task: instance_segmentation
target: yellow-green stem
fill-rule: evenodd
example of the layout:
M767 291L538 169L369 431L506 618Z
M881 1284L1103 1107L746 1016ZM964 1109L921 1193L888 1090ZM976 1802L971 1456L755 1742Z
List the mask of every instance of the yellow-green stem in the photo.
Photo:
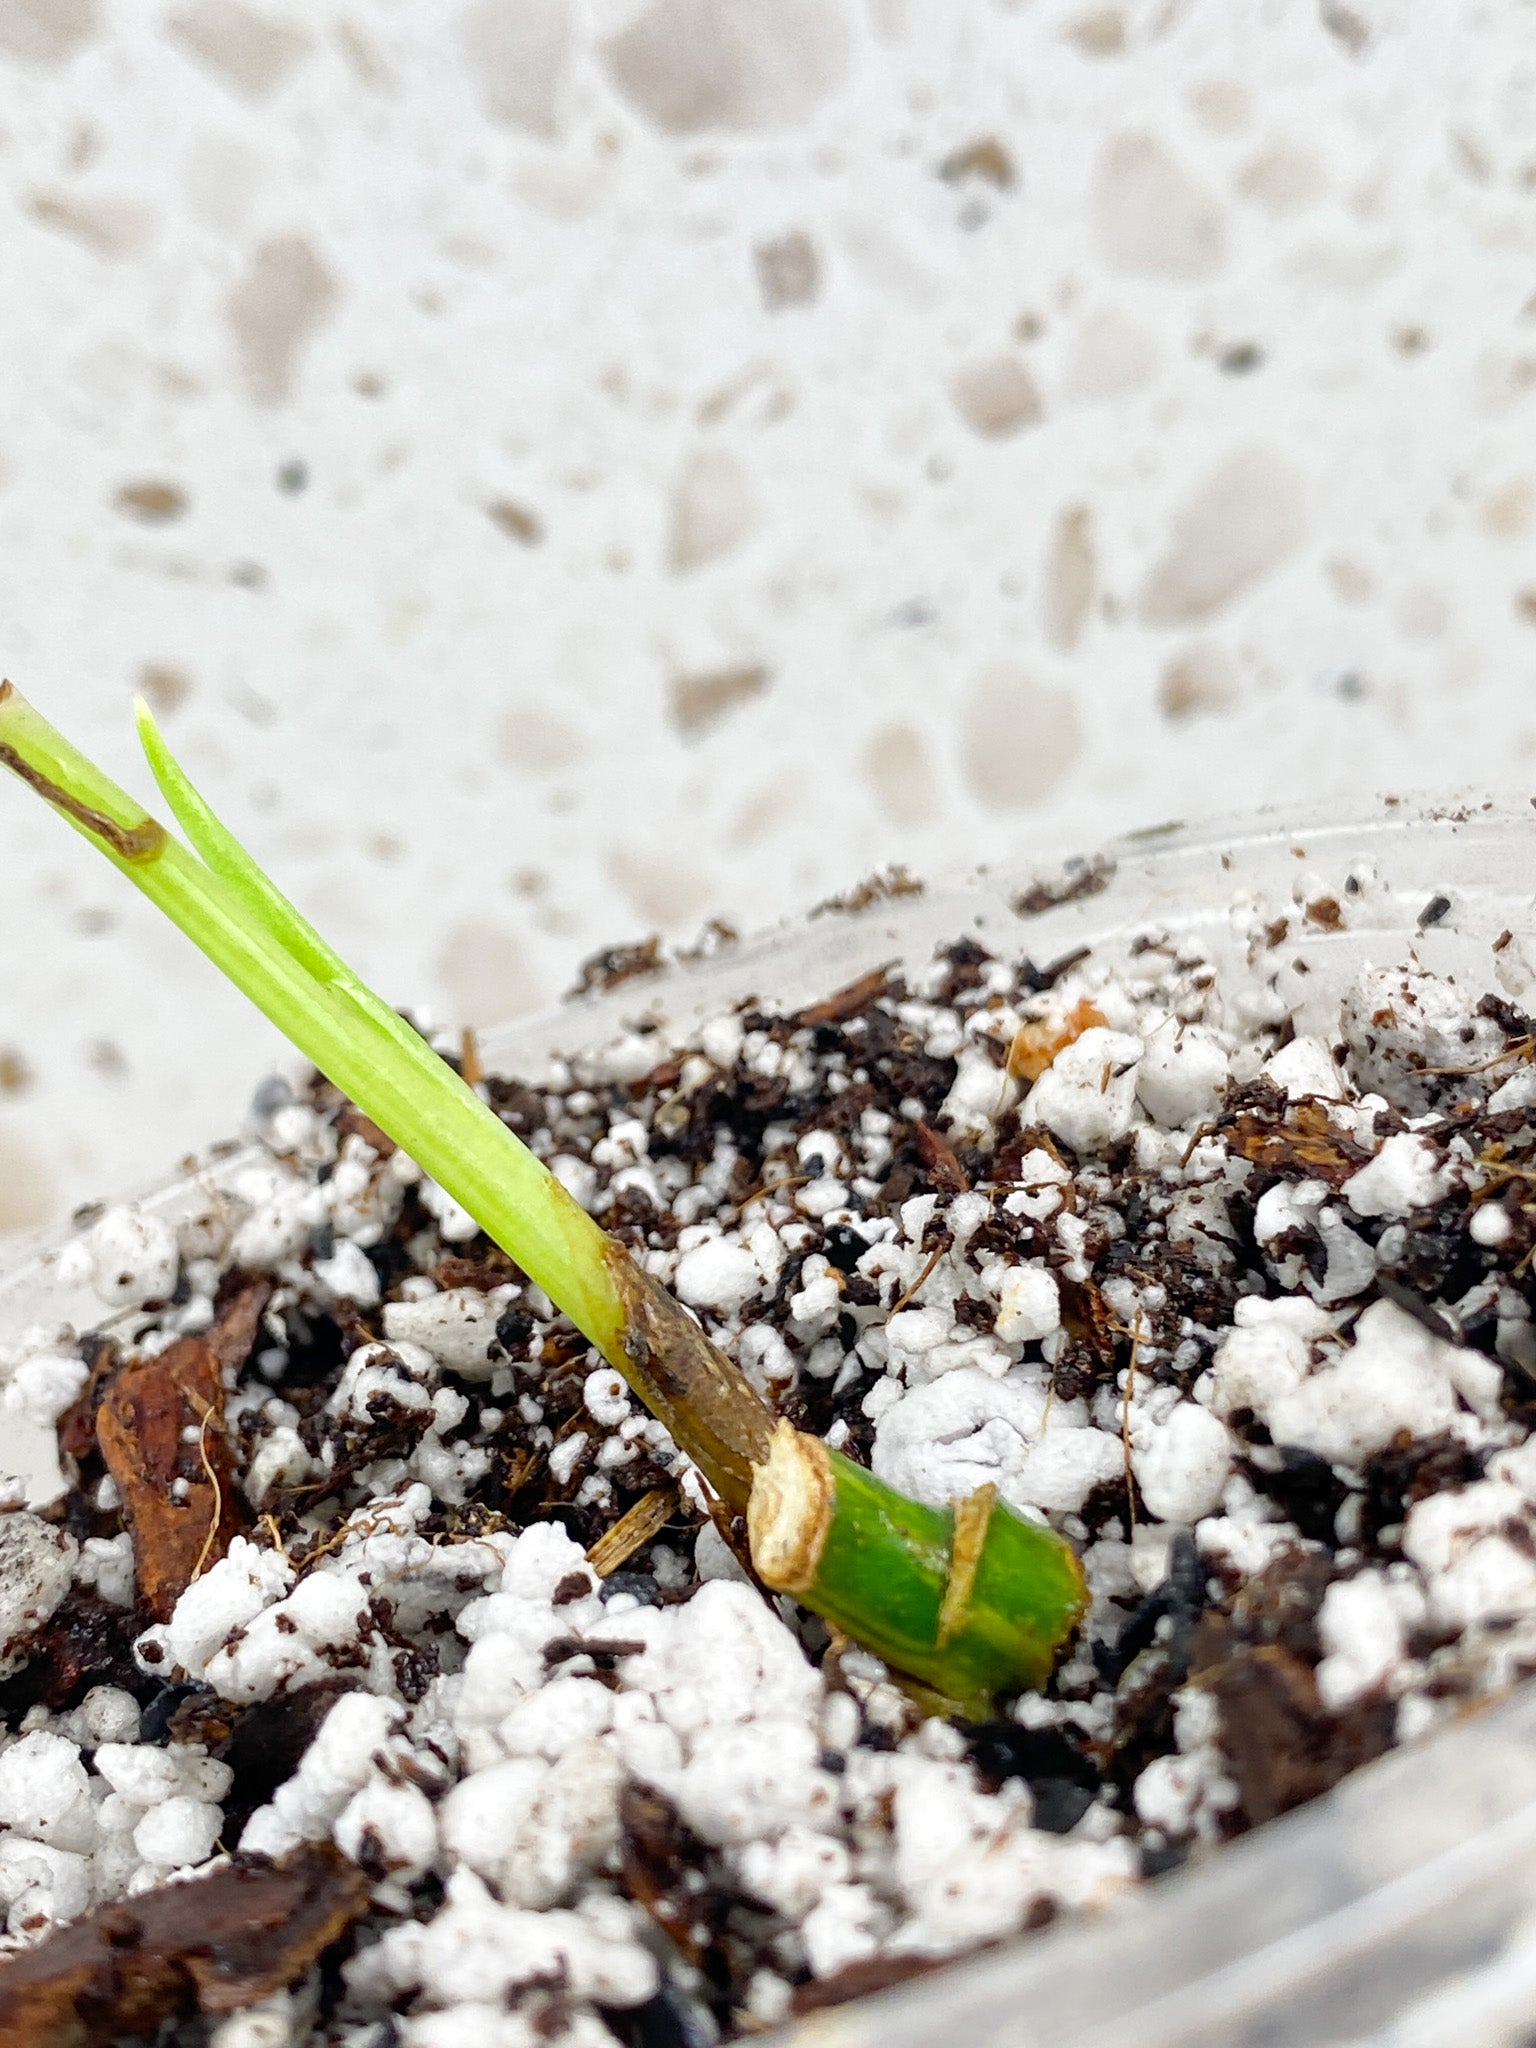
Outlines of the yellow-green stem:
M1013 1514L989 1488L944 1510L914 1501L826 1445L781 1423L756 1478L748 1517L754 1560L764 1581L800 1600L949 1706L983 1718L997 1692L1043 1686L1088 1601L1081 1567L1073 1550L1049 1529Z
M462 1078L352 972L228 833L174 761L145 706L138 709L140 737L162 791L197 852L192 853L76 750L8 682L0 683L0 761L21 776L153 901L312 1061L472 1215L622 1373L725 1502L748 1513L754 1559L765 1582L800 1599L942 1700L982 1713L998 1692L1043 1683L1085 1605L1081 1570L1068 1544L982 1495L949 1511L922 1506L773 1416L737 1366L708 1341L694 1320L592 1219Z
M477 1220L652 1405L721 1496L744 1508L750 1487L750 1456L738 1447L742 1423L765 1445L773 1421L748 1381L706 1344L696 1324L650 1280L480 1098L407 1023L368 990L259 871L193 790L143 710L139 720L152 766L174 811L209 860L199 860L77 750L8 683L0 685L0 759L38 791L142 891L333 1081ZM698 1379L702 1426L693 1428L689 1410Z

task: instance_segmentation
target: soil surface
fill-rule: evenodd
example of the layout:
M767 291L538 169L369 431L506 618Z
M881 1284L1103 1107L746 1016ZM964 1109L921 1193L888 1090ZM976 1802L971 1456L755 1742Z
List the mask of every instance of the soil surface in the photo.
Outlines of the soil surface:
M1225 980L1154 930L1121 962L996 959L966 938L910 978L882 969L792 1015L745 1008L676 1044L642 1022L602 1053L528 1077L471 1074L501 1117L735 1356L781 1415L939 1506L987 1485L1079 1546L1093 1607L1046 1693L1001 1701L985 1723L926 1715L879 1663L752 1579L742 1529L584 1339L456 1204L329 1084L264 1084L254 1108L263 1161L179 1232L135 1209L109 1209L67 1255L103 1297L100 1331L35 1331L3 1363L8 1405L56 1426L70 1488L54 1505L0 1515L1 2040L385 2048L708 2048L1079 1913L1300 1804L1536 1668L1535 1025L1507 1001L1408 970L1371 970L1347 994L1327 1038L1299 1035L1273 991L1287 931L1255 920L1247 971ZM646 967L609 955L594 984Z

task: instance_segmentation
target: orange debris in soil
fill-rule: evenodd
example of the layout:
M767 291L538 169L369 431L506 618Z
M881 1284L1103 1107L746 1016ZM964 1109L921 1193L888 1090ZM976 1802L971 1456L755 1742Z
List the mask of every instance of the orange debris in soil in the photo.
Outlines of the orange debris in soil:
M1007 1062L1008 1072L1016 1078L1032 1083L1043 1074L1062 1050L1091 1028L1108 1026L1108 1018L1088 999L1083 997L1064 1018L1048 1018L1027 1022L1019 1028L1010 1047Z

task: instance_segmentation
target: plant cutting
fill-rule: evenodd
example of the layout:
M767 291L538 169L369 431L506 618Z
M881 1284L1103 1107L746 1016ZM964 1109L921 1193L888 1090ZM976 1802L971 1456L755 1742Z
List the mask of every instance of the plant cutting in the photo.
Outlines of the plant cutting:
M143 701L137 705L138 734L160 790L191 845L189 850L65 739L8 681L0 684L0 759L130 879L288 1036L294 1045L430 1175L568 1316L664 1425L726 1507L745 1514L754 1569L768 1587L792 1596L948 1708L982 1717L999 1694L1045 1684L1086 1605L1082 1573L1071 1545L1049 1529L1013 1513L987 1484L945 1510L908 1498L841 1453L777 1418L742 1371L589 1214L412 1025L370 990L280 892L221 823L178 765Z
M551 1302L347 1098L318 1075L261 1090L253 1140L150 1203L114 1205L0 1290L3 1407L57 1433L66 1490L51 1507L0 1517L0 1566L24 1596L0 1640L0 1905L22 1956L0 1966L0 2040L79 2048L78 1973L92 1972L91 2042L253 2005L325 1953L319 2008L288 2011L292 2048L362 2048L383 2025L409 2048L577 2048L737 2036L846 1999L858 2038L928 2037L1014 1967L1005 1959L875 2007L861 1994L1057 1918L1080 1921L1147 1875L1208 1854L1426 1731L1536 1668L1536 1406L1531 1403L1531 1021L1477 976L1381 966L1379 904L1344 889L1332 841L1306 874L1307 899L1334 897L1343 928L1315 940L1286 923L1305 837L1290 824L1265 863L1214 847L1201 923L1189 924L1189 847L1105 886L1085 949L1068 913L978 889L934 953L932 901L847 928L850 969L898 955L824 997L825 925L716 974L696 1022L594 1034L591 1015L543 1023L487 1050L476 1093L706 1325L775 1411L763 1486L802 1434L934 1513L961 1501L946 1582L989 1498L1048 1516L1080 1553L1095 1601L1045 1689L973 1718L928 1719L876 1664L786 1624L729 1557L671 1438ZM1182 1926L1177 1891L1074 1942L1049 2012L1064 2035ZM1453 830L1372 847L1412 902L1447 899L1479 854ZM1259 1872L1303 1867L1290 1830L1235 1862L1233 1953ZM1520 910L1502 901L1475 931L1501 962ZM1276 975L1311 953L1303 1002L1275 1004ZM1214 1868L1189 1895L1205 1967ZM132 805L109 820L134 855L154 842ZM813 1450L781 1483L814 1496L826 1467ZM1321 1813L1303 1831L1328 1870L1336 1824ZM128 1923L147 1970L117 1968ZM1147 925L1177 905L1175 939Z

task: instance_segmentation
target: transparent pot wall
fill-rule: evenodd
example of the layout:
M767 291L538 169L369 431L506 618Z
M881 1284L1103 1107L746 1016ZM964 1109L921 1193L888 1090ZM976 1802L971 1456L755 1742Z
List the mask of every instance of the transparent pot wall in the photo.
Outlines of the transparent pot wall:
M1530 2040L1536 2001L1536 1688L1527 1688L1412 1749L1380 1760L1313 1805L1238 1842L1195 1869L1139 1889L1098 1921L1031 1938L891 1992L830 2011L771 2038L801 2048L1003 2048L1331 2048L1389 2042L1396 2048L1514 2048ZM1521 800L1403 801L1363 818L1314 814L1282 824L1272 816L1118 842L1096 863L1037 864L847 913L830 911L694 966L487 1035L483 1052L500 1071L537 1073L549 1056L606 1041L646 1012L680 1029L745 996L799 1006L886 962L921 965L937 944L968 933L999 953L1028 953L1042 967L1083 946L1120 959L1148 926L1190 941L1223 970L1242 970L1254 914L1290 920L1279 989L1304 1029L1331 1030L1340 992L1362 965L1407 961L1522 1002L1536 987L1536 813ZM99 1324L100 1302L76 1277L67 1238L20 1253L0 1281L0 1355L31 1325ZM168 1218L207 1205L245 1155L235 1151L146 1198ZM51 1433L24 1435L8 1415L6 1465L24 1465L38 1501L62 1487Z

